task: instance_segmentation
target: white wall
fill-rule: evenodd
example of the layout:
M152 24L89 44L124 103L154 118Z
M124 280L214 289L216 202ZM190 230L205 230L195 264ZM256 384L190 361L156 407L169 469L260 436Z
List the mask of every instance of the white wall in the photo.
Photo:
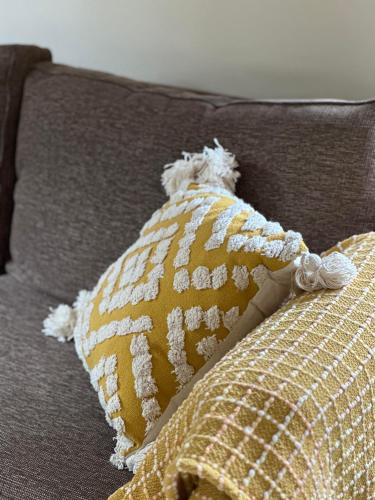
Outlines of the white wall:
M113 72L134 78L250 97L314 97L367 98L375 95L375 4L374 0L0 0L0 43L33 43L52 48L54 61Z

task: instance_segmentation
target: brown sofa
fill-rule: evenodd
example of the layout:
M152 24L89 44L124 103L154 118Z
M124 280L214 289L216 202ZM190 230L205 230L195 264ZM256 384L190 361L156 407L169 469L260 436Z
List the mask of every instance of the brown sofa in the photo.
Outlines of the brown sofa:
M162 166L178 157L181 150L196 151L216 138L238 156L242 174L237 193L268 217L278 220L286 227L301 231L312 250L319 251L352 234L375 229L375 102L311 101L254 101L200 93L143 83L104 74L53 64L48 50L23 46L2 46L0 50L0 265L4 272L0 281L0 498L32 500L103 499L131 477L128 472L117 470L109 464L113 433L107 426L97 399L72 345L63 346L41 334L41 323L51 306L73 300L78 289L93 287L98 275L134 240L141 225L164 200L159 178Z

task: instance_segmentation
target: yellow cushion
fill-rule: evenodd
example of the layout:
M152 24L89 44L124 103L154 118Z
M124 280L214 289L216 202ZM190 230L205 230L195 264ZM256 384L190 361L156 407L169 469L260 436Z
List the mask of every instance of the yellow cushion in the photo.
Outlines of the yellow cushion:
M132 480L111 496L111 500L133 500L165 498L208 498L258 499L263 498L343 498L373 498L375 494L374 400L375 374L375 233L349 238L336 248L352 258L358 269L357 277L351 284L341 289L302 294L290 301L259 326L222 359L196 386L162 431Z
M117 443L112 462L119 467L123 466L127 455L137 449L176 393L186 385L218 348L229 333L241 337L275 310L289 293L294 259L306 250L300 234L290 231L285 233L278 223L269 223L250 206L223 189L194 184L188 189L173 196L144 226L137 241L106 271L90 296L75 332L76 349L90 374L92 384L97 391L109 424L117 430Z

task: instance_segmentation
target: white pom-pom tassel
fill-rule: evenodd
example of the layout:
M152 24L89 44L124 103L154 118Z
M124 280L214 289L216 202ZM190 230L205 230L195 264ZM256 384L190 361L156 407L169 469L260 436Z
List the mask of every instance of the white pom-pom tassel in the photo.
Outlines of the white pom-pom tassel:
M55 337L59 342L66 342L72 340L74 336L74 331L77 321L78 314L87 308L91 299L91 292L85 290L81 290L78 295L72 307L64 304L61 304L54 309L50 308L50 313L47 318L43 322L43 333L47 336Z
M138 469L141 465L144 460L146 455L155 442L153 441L145 446L134 453L128 458L126 460L126 465L129 470L134 473L136 473Z
M165 166L165 171L162 176L162 183L165 189L166 193L170 196L181 190L187 189L188 185L192 183L204 184L222 187L234 193L236 182L240 174L236 169L238 166L235 156L223 148L220 144L217 139L214 138L215 148L205 147L201 153L189 153L183 152L183 158Z
M52 309L48 317L44 320L43 325L43 332L46 336L50 336L55 337L58 341L63 342L70 341L73 337L73 333L76 322L76 311L71 307L67 305L60 305L54 309Z
M348 257L338 252L334 252L322 258L315 254L303 254L297 266L295 274L295 281L298 287L307 291L313 291L325 288L330 289L338 289L350 283L356 275L356 267Z

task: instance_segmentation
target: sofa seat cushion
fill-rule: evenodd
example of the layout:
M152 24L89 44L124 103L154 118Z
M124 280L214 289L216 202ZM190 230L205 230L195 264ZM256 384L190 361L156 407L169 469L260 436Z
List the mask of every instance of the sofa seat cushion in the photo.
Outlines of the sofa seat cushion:
M113 432L107 427L95 394L90 390L87 378L82 376L82 368L75 354L73 345L67 345L64 350L54 339L46 338L40 334L42 320L47 314L47 305L52 303L53 299L6 275L0 277L0 492L1 499L54 500L71 500L104 499L115 489L130 478L129 473L115 469L108 460L111 450Z

